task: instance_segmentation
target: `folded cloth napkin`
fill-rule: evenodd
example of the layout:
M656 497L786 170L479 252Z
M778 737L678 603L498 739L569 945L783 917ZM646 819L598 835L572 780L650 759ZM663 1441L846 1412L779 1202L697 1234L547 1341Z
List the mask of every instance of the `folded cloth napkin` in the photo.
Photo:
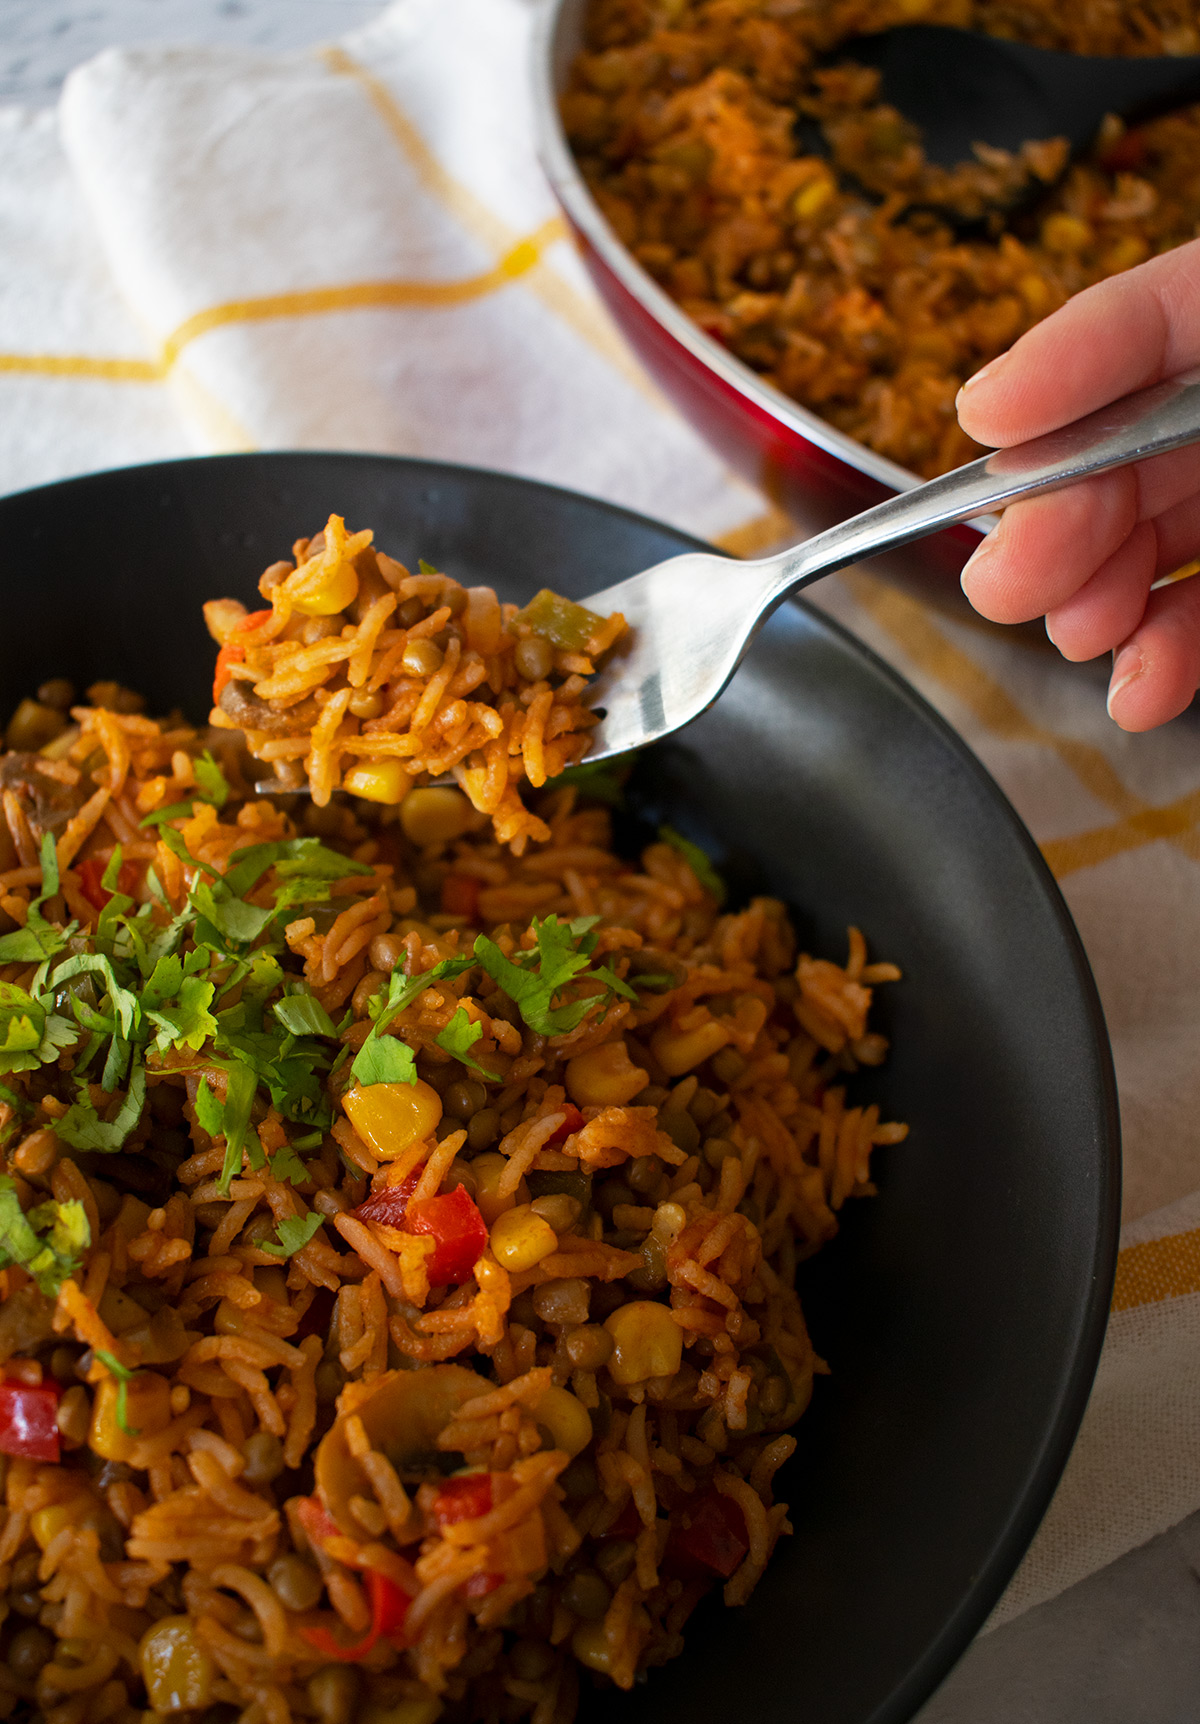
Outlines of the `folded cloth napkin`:
M525 68L530 12L523 0L399 0L368 29L330 49L280 59L204 50L107 52L71 78L58 114L0 113L0 489L87 469L194 451L296 445L382 449L497 466L592 492L741 548L764 547L784 524L702 445L638 370L590 291L533 158ZM1126 1129L1126 1231L1109 1338L1079 1441L1043 1528L991 1621L1038 1603L1200 1507L1200 1030L1200 753L1191 716L1147 737L1124 737L1105 718L1101 680L1040 648L928 607L861 569L821 584L815 597L914 681L978 751L1030 826L1066 894L1095 968L1115 1049Z

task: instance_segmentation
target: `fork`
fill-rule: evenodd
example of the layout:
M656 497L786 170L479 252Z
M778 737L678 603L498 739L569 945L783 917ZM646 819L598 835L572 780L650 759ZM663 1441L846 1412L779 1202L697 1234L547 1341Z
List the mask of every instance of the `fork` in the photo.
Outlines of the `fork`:
M1200 440L1200 373L1200 368L1123 398L1094 413L1042 437L998 451L897 495L770 558L737 562L717 553L693 552L669 559L579 602L604 616L620 610L631 626L590 688L592 710L600 715L586 759L588 765L650 745L689 724L715 702L730 681L759 629L782 602L825 574L958 523L978 518L1011 501L1055 490L1114 468L1160 455ZM254 786L262 794L282 789L275 779Z
M585 758L589 764L651 744L688 724L716 701L731 679L758 630L782 602L827 573L973 518L1017 499L1052 491L1114 468L1162 454L1200 440L1200 368L1131 395L1052 433L999 451L886 500L772 557L738 563L716 553L692 552L670 559L579 602L601 614L622 611L631 629L591 687L591 707L603 714Z

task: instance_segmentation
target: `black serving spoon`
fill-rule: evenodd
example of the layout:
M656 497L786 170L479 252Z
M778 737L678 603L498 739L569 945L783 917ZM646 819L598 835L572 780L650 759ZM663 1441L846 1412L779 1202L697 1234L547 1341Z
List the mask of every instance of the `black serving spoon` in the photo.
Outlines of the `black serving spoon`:
M1200 99L1200 56L1086 56L1053 51L981 33L933 25L912 25L849 40L839 46L836 56L879 68L882 98L922 130L926 159L949 168L971 159L975 141L1014 152L1026 141L1066 137L1072 158L1092 145L1106 113L1136 123Z

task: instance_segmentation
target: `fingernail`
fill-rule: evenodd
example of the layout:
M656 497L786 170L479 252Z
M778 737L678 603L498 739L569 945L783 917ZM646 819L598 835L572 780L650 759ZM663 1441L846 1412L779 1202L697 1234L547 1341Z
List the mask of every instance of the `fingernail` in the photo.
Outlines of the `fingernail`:
M984 565L994 554L996 547L995 543L998 529L993 529L982 541L963 567L960 578L960 585L969 598L969 581L980 572Z
M1008 351L999 355L981 368L965 381L956 397L956 405L962 401L966 394L987 378L994 375L1009 357Z
M1129 645L1119 650L1114 662L1107 700L1107 709L1109 716L1113 717L1113 703L1116 696L1143 672L1145 666L1141 648L1135 645Z
M1052 631L1051 623L1051 619L1048 614L1044 619L1044 626L1047 637L1051 644L1057 648L1058 644Z

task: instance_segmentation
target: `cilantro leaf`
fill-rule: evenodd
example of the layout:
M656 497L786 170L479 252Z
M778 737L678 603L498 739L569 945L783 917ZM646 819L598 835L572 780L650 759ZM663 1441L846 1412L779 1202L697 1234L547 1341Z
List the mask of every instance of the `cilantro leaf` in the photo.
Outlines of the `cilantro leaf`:
M336 880L352 875L372 874L371 868L323 845L314 836L261 844L234 852L231 858L232 865L224 879L234 893L245 895L270 867L274 866L279 879L288 879L303 875L322 880Z
M275 909L250 904L230 890L226 882L218 881L211 884L200 882L190 891L189 900L199 914L221 935L236 945L250 945L275 916Z
M163 824L172 820L183 817L191 817L194 811L195 804L192 799L163 806L152 811L143 817L139 823L140 829Z
M61 951L78 924L73 921L67 929L61 929L40 914L40 905L59 891L60 881L55 841L52 834L46 833L43 838L40 851L42 889L30 903L24 927L0 938L0 963L15 962L41 962Z
M63 1281L75 1272L90 1242L90 1231L83 1205L74 1199L62 1203L51 1201L37 1206L26 1215L22 1212L13 1180L4 1175L0 1180L0 1267L18 1264L32 1275L41 1292L48 1297L56 1297Z
M219 809L223 808L230 795L230 788L221 768L209 750L205 751L193 761L194 776L204 800Z
M665 824L659 827L658 838L674 848L686 861L702 887L714 897L719 907L723 905L728 894L724 881L714 868L710 859L700 846L685 837L672 827Z
M304 1217L287 1217L279 1222L276 1230L279 1242L259 1241L259 1247L262 1251L284 1258L289 1258L304 1247L314 1236L322 1224L323 1217L318 1213L311 1212Z
M83 953L65 960L56 967L53 976L53 985L57 989L66 981L77 975L91 973L100 976L103 981L122 1035L127 1039L133 1039L139 1027L141 1011L139 997L119 982L112 961L105 955L98 953Z
M78 1031L72 1021L48 1011L51 1001L47 996L33 997L12 983L0 983L0 1072L8 1073L29 1070L56 1060L61 1050L76 1043Z
M414 1057L411 1049L399 1038L387 1035L377 1036L372 1031L352 1063L351 1070L358 1083L365 1085L380 1083L398 1083L415 1084L417 1077Z
M146 1076L144 1065L137 1061L131 1071L125 1099L112 1122L102 1121L91 1100L86 1084L80 1084L75 1101L68 1110L54 1125L55 1134L72 1147L110 1153L119 1150L140 1119L145 1098Z
M332 1037L338 1033L326 1010L313 995L298 992L286 995L274 1003L273 1012L285 1029L294 1035L311 1034Z
M536 954L525 950L515 960L506 957L494 942L482 934L476 939L474 951L481 965L503 991L517 1004L526 1023L536 1032L550 1037L571 1032L605 996L593 994L553 1010L551 1001L568 982L583 978L588 966L588 953L596 943L589 932L596 918L581 918L570 924L552 916L539 921L534 917L532 924L536 941Z
M218 1187L222 1194L226 1194L233 1178L241 1172L243 1151L246 1146L251 1110L257 1091L257 1073L248 1065L238 1062L231 1067L228 1074L227 1090L222 1119L222 1129L226 1139L226 1150Z
M437 1045L457 1059L488 1082L495 1083L500 1081L494 1073L489 1072L471 1057L469 1050L483 1035L483 1024L471 1021L464 1007L459 1006L448 1024L435 1038Z
M210 1087L207 1078L202 1078L197 1093L194 1105L194 1109L197 1121L202 1129L211 1137L218 1135L223 1131L223 1106Z
M294 1145L285 1144L270 1157L269 1168L272 1177L278 1181L286 1180L296 1186L305 1182L309 1176L307 1169L296 1152Z
M159 1051L185 1046L198 1052L209 1037L217 1032L218 1023L209 1010L215 991L214 983L197 976L185 977L177 991L176 1005L147 1010L147 1017L158 1026L156 1045Z

